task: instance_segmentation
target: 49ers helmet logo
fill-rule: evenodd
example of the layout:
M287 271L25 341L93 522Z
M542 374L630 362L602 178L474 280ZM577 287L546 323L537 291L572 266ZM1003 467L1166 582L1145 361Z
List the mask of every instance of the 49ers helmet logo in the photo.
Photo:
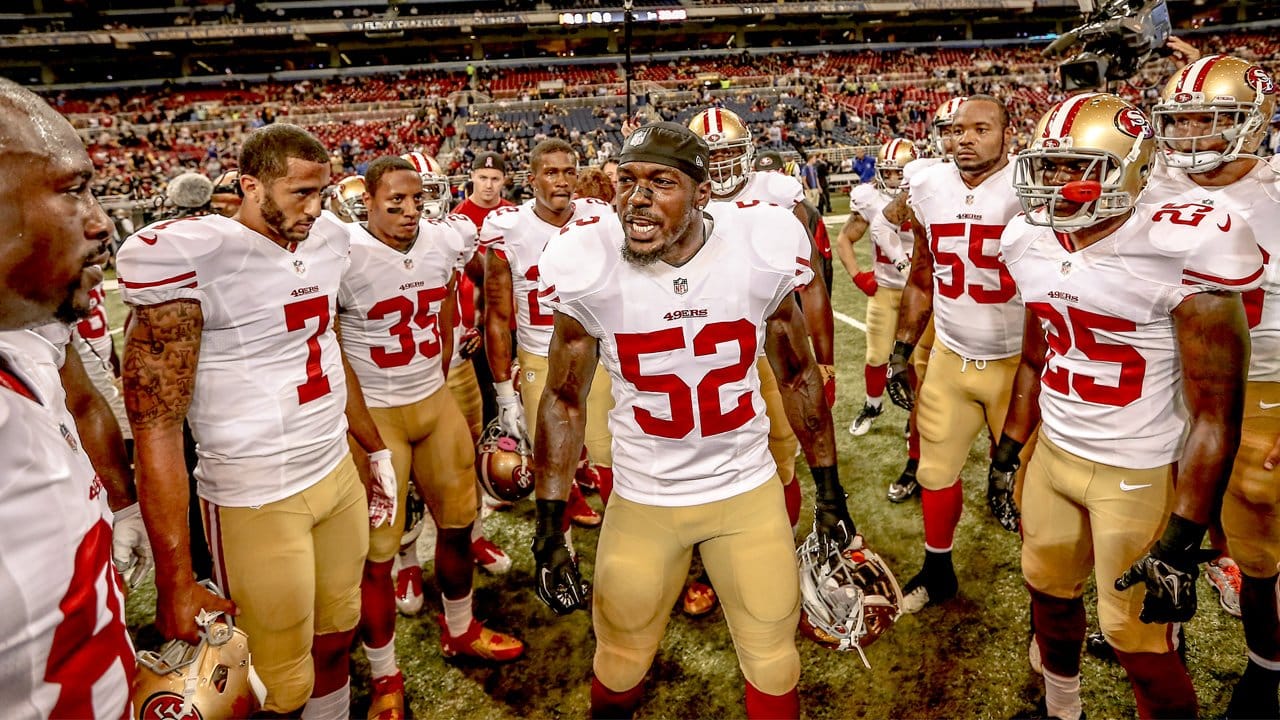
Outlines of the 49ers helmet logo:
M1140 138L1150 138L1154 136L1154 132L1149 122L1140 110L1131 107L1120 110L1115 117L1115 124L1118 129L1131 137Z
M1275 84L1271 77L1259 66L1254 65L1248 68L1245 73L1245 78L1246 84L1257 92L1264 95L1272 95L1275 91Z
M193 706L188 709L186 713L183 712L183 697L175 693L169 692L157 692L146 699L137 716L142 720L177 720L181 719L196 720L201 720L202 717L197 709Z

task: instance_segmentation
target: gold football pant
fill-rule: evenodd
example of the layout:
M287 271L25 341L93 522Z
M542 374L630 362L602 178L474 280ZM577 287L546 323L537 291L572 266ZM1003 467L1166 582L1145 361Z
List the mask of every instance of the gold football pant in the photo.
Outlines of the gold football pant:
M311 649L314 636L350 631L357 626L361 606L360 583L368 546L369 533L366 494L350 455L318 483L292 496L258 507L226 507L200 501L218 584L238 606L237 625L247 633L254 666L269 691L264 710L280 712L296 711L310 698L315 678Z
M1221 523L1228 542L1229 553L1245 574L1255 578L1266 578L1276 574L1280 560L1280 471L1263 469L1263 462L1280 434L1280 383L1251 382L1247 384L1241 442L1221 510Z
M598 543L592 612L597 644L594 660L594 674L607 688L622 691L640 684L651 664L688 573L693 546L697 545L722 605L744 677L766 694L781 695L796 686L801 668L795 640L800 608L799 582L792 531L785 510L781 483L773 480L733 498L689 507L661 507L637 504L615 494L611 499Z
M587 401L585 444L589 458L593 464L612 468L612 438L608 428L608 415L614 405L611 389L611 380L602 363L598 362ZM535 435L540 399L545 387L549 363L548 358L517 349L517 354L520 365L520 393L531 443Z
M451 366L447 381L447 386L452 394L459 409L465 419L474 444L478 442L483 429L483 400L474 367L469 360L464 359Z
M446 387L413 404L394 408L368 408L384 442L392 454L392 462L398 482L397 514L392 523L370 530L369 560L373 562L384 562L393 558L399 549L403 532L408 484L412 478L438 527L447 529L468 527L475 519L477 503L474 449L466 422Z
M875 294L868 298L865 318L866 324L866 346L865 363L873 367L887 364L894 345L899 310L903 293L902 289L894 289L879 287Z
M1162 533L1173 504L1172 465L1146 469L1126 469L1086 460L1062 449L1041 433L1027 470L1022 499L1022 570L1029 587L1047 595L1068 599L1082 596L1090 570L1096 574L1099 626L1114 649L1129 653L1162 653L1172 651L1176 628L1170 624L1150 624L1139 621L1145 590L1141 584L1123 591L1115 590L1114 583L1132 563L1144 555Z
M783 484L792 482L795 477L796 454L799 447L799 441L793 430L787 417L778 383L767 357L762 355L757 359L757 369L760 379L760 390L770 423L769 432L769 449L777 468L778 476Z
M996 439L1000 437L1009 403L1014 375L1020 361L1019 355L996 360L976 361L963 358L937 340L934 345L917 399L916 418L921 440L921 457L917 477L922 488L938 491L952 486L964 465L974 440L985 425Z

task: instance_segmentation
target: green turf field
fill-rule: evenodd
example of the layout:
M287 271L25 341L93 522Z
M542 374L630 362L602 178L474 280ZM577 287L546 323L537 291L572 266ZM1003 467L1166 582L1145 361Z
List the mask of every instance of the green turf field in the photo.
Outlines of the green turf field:
M966 508L956 536L955 557L961 592L955 600L902 619L867 652L872 668L865 669L856 654L830 652L800 638L802 708L812 718L1008 718L1033 709L1041 681L1027 666L1028 597L1019 570L1017 537L1000 529L985 509L986 438L976 443L964 472ZM532 581L532 503L525 501L514 510L493 515L485 524L489 535L512 555L515 567L504 577L476 576L477 614L497 629L514 632L528 644L527 657L504 667L442 661L435 619L440 601L428 591L428 606L421 617L399 619L397 645L413 716L421 718L581 718L587 715L593 641L588 613L558 619L535 598ZM868 435L854 439L846 429L862 404L864 341L861 330L837 321L839 401L835 410L841 474L852 514L868 544L884 556L904 584L919 567L924 550L918 499L896 506L885 500L886 485L900 473L905 456L904 412L890 406ZM651 673L640 717L719 718L743 716L742 681L720 610L707 618L694 621L675 611ZM1205 716L1221 716L1245 658L1240 622L1222 612L1207 582L1200 581L1201 612L1188 626L1189 661ZM1133 717L1132 693L1120 668L1085 657L1082 680L1084 709L1093 718ZM135 591L129 602L129 618L140 648L159 644L152 622L153 589ZM866 300L837 265L834 300L837 312L861 321ZM585 576L591 575L598 531L574 530ZM358 651L353 685L357 715L367 707L368 667ZM806 498L802 529L811 524L813 491L806 470L800 472ZM118 327L123 316L114 293L110 299L113 324ZM865 263L868 242L858 244Z

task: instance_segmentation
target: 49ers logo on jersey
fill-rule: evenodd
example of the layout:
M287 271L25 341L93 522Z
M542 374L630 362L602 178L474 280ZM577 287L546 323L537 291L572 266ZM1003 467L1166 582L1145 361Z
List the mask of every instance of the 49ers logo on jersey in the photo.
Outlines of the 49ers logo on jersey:
M1246 84L1257 92L1265 95L1269 95L1275 93L1275 83L1262 67L1254 65L1248 68L1245 73L1245 78Z
M137 717L141 720L203 720L202 716L193 705L184 713L182 696L172 692L162 691L154 694L147 698L139 709Z
M1124 108L1118 112L1115 118L1115 124L1117 128L1129 136L1137 138L1150 138L1154 136L1153 128L1141 111L1135 108Z

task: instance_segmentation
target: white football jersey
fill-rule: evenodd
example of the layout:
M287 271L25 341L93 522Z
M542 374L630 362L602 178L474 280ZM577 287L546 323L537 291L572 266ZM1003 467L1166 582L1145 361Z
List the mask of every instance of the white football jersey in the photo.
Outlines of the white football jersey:
M184 299L200 302L204 320L195 386L187 418L197 443L199 496L214 504L232 507L258 506L289 497L319 481L348 454L345 375L333 326L340 280L349 262L350 242L346 227L321 217L292 253L233 219L214 215L155 224L131 236L121 247L118 264L123 300L137 307Z
M1233 218L1243 218L1254 232L1254 236L1262 251L1265 267L1261 287L1242 293L1250 329L1252 347L1249 375L1249 381L1280 382L1280 236L1275 231L1280 225L1280 177L1265 162L1258 162L1248 174L1226 187L1206 188L1195 184L1184 171L1169 168L1159 163L1147 190L1140 198L1140 202L1153 205L1182 204L1189 208L1194 204L1228 209ZM1215 243L1219 240L1211 235L1206 238Z
M616 492L631 501L660 506L691 506L738 495L771 480L777 470L768 449L768 422L755 363L764 345L766 321L785 298L814 277L809 262L809 239L803 226L788 210L762 203L743 207L714 203L709 210L709 234L703 247L681 268L659 262L643 268L622 259L623 229L614 213L570 226L550 244L543 258L542 292L552 306L579 321L599 342L600 359L611 376L615 404L610 414Z
M999 256L1001 234L1009 220L1022 210L1012 184L1012 163L971 189L965 185L955 164L939 163L917 175L913 181L908 202L926 232L933 268L933 310L936 335L948 348L969 359L988 360L1010 357L1020 352L1023 326L1023 307L1015 284Z
M887 234L882 231L883 238L877 238L876 233L872 232L872 253L875 278L879 286L892 289L903 289L907 277L894 266L894 261L882 244L891 243L897 247L900 254L903 242L901 230L892 227L883 218L882 211L895 197L872 184L859 184L850 191L850 211L859 215L867 222L870 230L879 217L883 225L893 231ZM910 237L911 233L907 231L905 236Z
M113 349L113 342L106 310L104 285L100 283L90 291L90 310L87 316L76 323L70 337L70 343L78 353L87 376L95 388L108 403L116 419L124 438L130 439L132 435L120 389L110 360Z
M1061 447L1085 459L1125 468L1154 468L1179 459L1187 418L1181 399L1182 374L1171 312L1189 295L1216 290L1239 291L1257 287L1262 276L1261 257L1249 226L1222 209L1204 208L1204 212L1145 205L1113 234L1078 252L1070 252L1050 228L1031 226L1021 216L1012 221L1001 239L1002 251L1028 309L1041 321L1050 346L1040 382L1041 432Z
M465 267L475 254L478 246L478 229L467 216L455 212L447 215L444 219L458 234L463 244L463 251L459 258L460 263L456 270L460 273L465 273ZM460 281L457 290L457 310L455 314L453 326L454 340L454 349L450 364L450 368L465 361L461 355L461 339L465 331L462 319L462 309L471 305L464 304L461 294L463 289Z
M75 325L77 335L86 342L100 362L104 360L108 362L113 349L112 339L109 320L106 310L104 284L100 283L89 292L90 306L89 314ZM91 359L82 352L82 359L87 367Z
M488 250L495 251L509 263L515 300L517 345L526 352L543 357L547 357L553 330L553 316L551 306L538 298L540 259L549 241L560 232L561 228L547 223L537 216L534 209L536 201L531 199L517 206L499 208L488 215L479 234L479 243ZM572 201L574 212L568 223L583 222L613 211L607 203L593 198L579 198Z
M733 197L723 200L713 199L712 203L728 203L756 201L775 204L790 210L804 199L803 187L795 177L777 172L767 172L753 171L748 174L748 179Z
M465 251L462 239L447 221L426 219L420 223L418 238L405 254L382 243L360 223L350 224L351 262L342 279L338 300L343 349L358 379L368 406L382 408L403 407L422 400L443 387L445 380L442 370L442 333L452 331L439 326L440 312L448 296L448 286Z
M0 368L24 388L16 391L0 380L0 509L0 594L4 599L4 612L0 613L0 703L6 717L27 718L69 717L114 719L131 715L130 686L135 670L134 652L125 624L124 602L111 561L112 519L104 489L82 447L74 421L69 414L58 373L66 343L51 343L34 331L0 332Z

